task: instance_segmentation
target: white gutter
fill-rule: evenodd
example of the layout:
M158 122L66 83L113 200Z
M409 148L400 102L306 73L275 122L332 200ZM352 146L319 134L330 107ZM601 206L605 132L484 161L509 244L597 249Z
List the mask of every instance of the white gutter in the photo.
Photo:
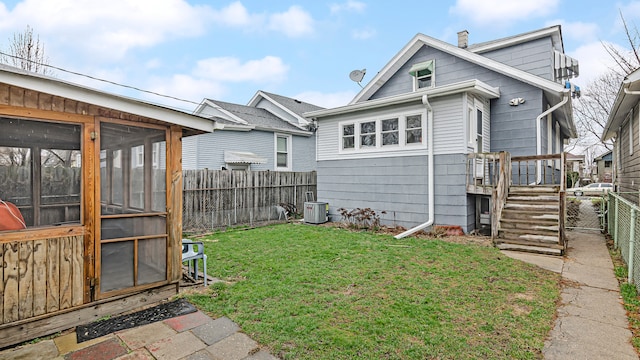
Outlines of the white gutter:
M429 214L426 222L395 236L396 239L401 239L414 233L430 226L434 223L435 211L435 190L434 181L435 177L434 170L434 163L433 134L433 109L428 100L428 95L425 93L422 97L422 102L425 107L427 114L427 138L429 150L428 159L428 212Z
M640 95L640 91L636 90L635 91L629 90L626 86L624 89L624 93L628 95Z
M548 109L536 117L536 131L537 151L537 155L542 155L541 122L542 119L568 102L570 97L570 93L565 93L563 99L559 103ZM537 160L537 174L536 183L542 183L542 160Z

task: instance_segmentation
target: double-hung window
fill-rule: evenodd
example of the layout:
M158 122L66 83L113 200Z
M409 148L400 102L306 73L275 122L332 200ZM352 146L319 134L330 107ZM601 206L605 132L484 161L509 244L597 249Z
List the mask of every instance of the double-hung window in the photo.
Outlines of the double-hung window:
M292 152L291 148L292 136L288 135L276 134L276 147L275 151L276 163L276 170L285 171L291 171L292 165Z
M414 79L414 91L423 88L430 88L434 86L434 60L429 60L415 64L410 68L409 73Z
M364 151L389 150L406 147L413 147L425 144L424 140L425 136L425 117L421 114L411 114L399 116L384 117L377 119L365 119L358 121L347 122L340 124L340 137L341 151Z

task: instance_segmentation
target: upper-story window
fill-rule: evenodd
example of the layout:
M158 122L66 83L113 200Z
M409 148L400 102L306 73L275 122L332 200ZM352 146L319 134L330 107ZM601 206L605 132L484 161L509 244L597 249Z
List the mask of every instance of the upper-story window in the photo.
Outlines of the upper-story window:
M425 117L421 114L410 114L401 116L387 117L376 119L369 118L358 121L344 122L340 124L340 137L341 151L371 151L391 149L424 145L425 131Z
M429 88L434 86L434 67L435 63L434 60L429 60L424 62L418 63L413 65L409 71L409 73L414 79L414 91L423 88Z

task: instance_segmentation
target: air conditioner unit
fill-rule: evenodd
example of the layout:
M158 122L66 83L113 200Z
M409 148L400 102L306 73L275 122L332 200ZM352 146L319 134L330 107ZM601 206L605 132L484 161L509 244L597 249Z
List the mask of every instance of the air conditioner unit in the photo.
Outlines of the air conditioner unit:
M324 223L328 221L327 218L328 203L324 202L304 202L304 219L305 223L318 224Z

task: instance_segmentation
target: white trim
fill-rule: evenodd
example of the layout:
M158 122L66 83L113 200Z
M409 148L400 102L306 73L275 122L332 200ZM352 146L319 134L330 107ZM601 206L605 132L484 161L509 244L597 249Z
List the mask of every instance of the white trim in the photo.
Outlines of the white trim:
M213 132L215 127L215 121L180 111L130 98L112 94L71 83L4 65L0 65L0 83L17 86L27 89L54 95L94 105L141 116L159 120L167 123L179 125L184 127L207 132Z
M487 99L494 99L500 97L500 90L476 79L473 79L457 83L433 88L421 89L414 92L367 101L359 103L354 103L343 106L330 109L319 110L305 113L305 117L310 118L314 118L346 114L363 110L370 110L382 107L402 104L407 102L420 101L423 95L428 95L429 99L433 98L467 92L477 94Z
M388 80L418 51L425 45L491 70L542 89L548 91L552 92L559 96L570 91L562 85L557 83L507 65L478 54L477 54L423 34L419 33L398 53L385 66L353 99L349 104L354 104L369 98Z
M293 166L292 161L293 144L292 143L292 135L279 133L274 133L274 167L276 171L292 171ZM287 166L283 167L278 166L278 138L285 138L287 147Z
M393 152L401 150L403 151L413 149L427 149L426 116L424 110L415 110L411 111L405 111L388 114L378 114L374 116L365 116L338 122L338 154L343 155ZM388 120L391 119L398 119L398 144L386 145L382 145L382 129L381 124L383 120ZM422 137L420 143L407 143L406 135L407 127L407 117L421 115L421 123ZM367 146L365 147L361 145L361 129L360 125L369 122L375 122L376 128L375 146ZM354 125L354 148L344 148L343 135L343 127L349 125Z
M409 73L412 77L413 81L413 91L416 91L420 89L427 89L435 87L435 59L432 59L415 64L410 68ZM431 82L430 86L420 87L419 83L422 78L426 78L427 76L418 77L419 70L420 71L430 68L431 72L428 76Z
M213 100L210 99L206 99L202 102L210 107L226 116L227 120L236 122L245 125L250 124L245 120L225 109ZM203 115L207 117L215 116L215 114L202 114L203 109L199 106L198 111L200 112L194 113Z
M259 98L261 97L266 100L270 102L279 108L297 119L298 119L299 123L294 125L302 128L303 124L305 125L309 123L309 121L303 117L300 116L285 106L275 100L262 91L260 89L252 98L247 105L254 107L259 103Z
M564 51L564 49L560 32L561 30L559 25L555 25L550 27L533 31L528 33L518 35L498 40L469 46L467 50L474 53L481 53L498 49L512 46L549 36L551 36L553 40L559 40L560 50ZM557 35L557 39L553 37Z

